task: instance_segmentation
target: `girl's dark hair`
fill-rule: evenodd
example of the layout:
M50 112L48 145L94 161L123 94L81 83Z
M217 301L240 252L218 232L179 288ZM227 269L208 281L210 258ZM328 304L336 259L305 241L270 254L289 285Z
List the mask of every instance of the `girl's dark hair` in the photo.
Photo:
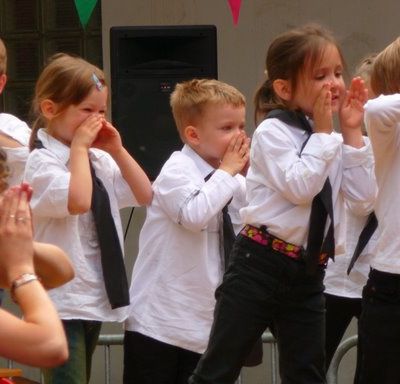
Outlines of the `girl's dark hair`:
M40 127L46 126L47 122L41 111L41 102L47 99L52 101L57 104L59 114L71 105L76 105L80 103L87 97L94 87L98 87L100 82L100 86L106 85L103 71L81 58L72 56L62 53L58 53L51 57L41 73L36 83L34 97L31 110L34 117L34 121L32 125L32 131L29 144L30 150L34 150L35 141L37 137L37 132Z
M344 64L343 56L337 42L331 33L317 24L310 24L285 32L274 39L270 45L267 52L265 73L267 78L262 84L256 92L254 100L255 104L255 120L256 124L263 120L270 111L277 108L288 109L287 103L276 95L273 88L273 82L278 79L290 80L292 92L295 92L297 86L300 73L307 67L313 68L321 57L327 45L332 44L337 48Z

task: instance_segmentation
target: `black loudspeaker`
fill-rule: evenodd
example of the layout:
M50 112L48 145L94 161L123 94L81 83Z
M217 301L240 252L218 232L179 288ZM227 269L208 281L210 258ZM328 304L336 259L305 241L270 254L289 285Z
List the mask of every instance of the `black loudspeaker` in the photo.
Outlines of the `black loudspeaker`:
M176 83L194 78L217 78L217 49L216 26L142 26L140 27L112 27L110 31L112 106L112 121L119 130L125 147L144 169L151 180L155 179L164 163L173 151L181 148L182 144L175 125L169 103L170 94L174 89Z

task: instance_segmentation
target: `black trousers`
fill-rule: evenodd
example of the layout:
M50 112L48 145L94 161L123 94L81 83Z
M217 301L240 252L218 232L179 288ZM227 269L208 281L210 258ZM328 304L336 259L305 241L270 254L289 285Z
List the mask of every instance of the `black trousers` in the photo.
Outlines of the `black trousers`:
M229 266L224 276L223 282L216 292L217 301L214 316L214 322L211 332L209 344L189 382L193 384L233 384L239 375L245 359L256 341L267 327L272 326L278 343L282 384L320 384L325 382L325 302L323 292L324 269L320 268L311 276L306 273L304 264L263 246L243 236L239 236L234 245Z
M124 341L124 365L123 384L186 384L190 375L196 366L200 358L200 354L159 341L136 332L126 331Z
M392 274L372 269L369 275L368 281L363 291L363 303L362 312L359 323L359 346L361 353L359 367L359 384L400 384L400 274Z
M342 339L345 332L353 317L359 319L361 314L361 298L350 298L332 295L325 293L326 305L326 368L328 369L334 354Z

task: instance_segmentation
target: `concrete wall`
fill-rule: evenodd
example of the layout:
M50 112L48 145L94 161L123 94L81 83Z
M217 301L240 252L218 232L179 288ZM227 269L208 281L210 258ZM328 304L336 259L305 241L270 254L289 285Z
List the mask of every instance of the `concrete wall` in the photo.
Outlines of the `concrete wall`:
M102 0L104 69L109 72L109 28L113 26L146 25L169 25L212 24L217 26L218 46L219 79L237 86L248 97L248 128L250 132L253 128L252 119L252 98L254 90L263 78L264 64L267 46L275 35L295 26L310 22L321 23L333 31L341 43L350 71L361 57L371 52L379 50L396 37L399 33L397 16L400 10L400 3L392 0L379 1L375 0L338 0L334 1L322 0L243 0L239 22L236 28L233 24L227 0Z

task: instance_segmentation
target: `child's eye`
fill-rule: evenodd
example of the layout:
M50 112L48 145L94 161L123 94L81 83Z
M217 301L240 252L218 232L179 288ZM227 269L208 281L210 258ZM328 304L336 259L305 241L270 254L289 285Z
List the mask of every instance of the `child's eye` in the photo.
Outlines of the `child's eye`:
M233 128L230 126L224 126L223 125L222 130L227 131L229 131Z
M336 71L335 76L339 78L342 77L342 72L337 72Z
M324 80L325 76L326 75L316 75L315 78L317 80Z
M91 113L93 111L89 108L83 108L83 111L89 113Z

